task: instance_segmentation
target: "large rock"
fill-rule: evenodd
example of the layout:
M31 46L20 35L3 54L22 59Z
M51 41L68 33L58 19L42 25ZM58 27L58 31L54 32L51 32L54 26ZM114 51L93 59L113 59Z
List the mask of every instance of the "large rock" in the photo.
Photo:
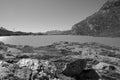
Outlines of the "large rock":
M73 77L78 76L79 76L82 71L83 71L86 66L86 60L84 59L80 59L78 60L77 60L73 62L66 65L66 67L62 73L67 76Z
M81 76L77 76L76 79L77 80L99 80L100 78L99 74L93 69L89 69L87 70L83 70L80 75Z
M39 65L39 60L35 59L22 59L16 63L21 67L27 67L33 70L34 70L38 69Z
M114 65L102 62L101 62L96 65L92 67L100 72L112 72L110 71L115 72L119 72L120 74L120 68Z
M110 64L102 62L101 62L96 65L92 67L96 70L97 70L97 72L101 73L99 74L103 76L100 77L105 78L105 80L107 79L108 80L119 80L120 78L120 67Z
M62 73L66 76L71 77L76 79L74 80L99 80L100 78L99 74L95 71L97 70L91 69L87 69L89 70L84 69L86 68L86 60L84 59L81 59L77 60L74 62L67 64L65 69Z

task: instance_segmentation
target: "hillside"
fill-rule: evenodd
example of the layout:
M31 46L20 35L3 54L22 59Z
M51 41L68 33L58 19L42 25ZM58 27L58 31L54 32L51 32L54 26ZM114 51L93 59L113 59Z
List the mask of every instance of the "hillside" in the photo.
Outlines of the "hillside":
M0 36L7 36L20 35L44 35L41 33L34 33L28 32L30 33L20 31L16 31L16 32L8 30L2 27L0 29Z
M84 20L76 24L72 27L72 34L77 35L83 35L98 36L106 36L119 37L120 35L120 0L108 0L100 9L99 11L88 17Z
M71 34L71 30L59 31L61 30L51 30L53 31L48 31L44 34L51 35L67 35Z
M61 34L62 31L57 30L53 30L51 31L47 31L46 34L51 35L56 35Z

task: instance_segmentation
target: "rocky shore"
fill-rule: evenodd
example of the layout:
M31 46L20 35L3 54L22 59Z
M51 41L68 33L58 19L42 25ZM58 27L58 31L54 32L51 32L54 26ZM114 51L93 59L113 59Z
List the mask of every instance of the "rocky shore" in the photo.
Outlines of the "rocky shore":
M56 42L50 45L46 46L34 47L28 45L22 46L24 45L18 45L6 44L2 42L0 42L0 80L120 80L120 48L114 47L98 43L92 42L81 43L73 42L66 42L62 41L60 42Z

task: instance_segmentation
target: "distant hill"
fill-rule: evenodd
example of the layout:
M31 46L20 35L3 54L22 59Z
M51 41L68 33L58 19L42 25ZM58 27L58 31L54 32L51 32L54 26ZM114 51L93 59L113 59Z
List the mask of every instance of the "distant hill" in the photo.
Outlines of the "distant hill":
M49 35L56 35L61 34L62 31L57 30L53 30L51 31L47 31L46 34Z
M48 31L44 34L51 35L67 35L71 34L71 30L59 31L61 30L51 30L53 31Z
M7 36L20 35L43 35L43 33L34 33L28 32L30 33L25 32L17 31L16 32L8 30L2 27L0 27L0 36Z
M6 29L2 27L0 29L0 36L8 36L13 34L13 32Z
M116 37L120 37L120 0L108 0L100 9L99 11L88 17L84 20L76 24L72 27L71 34L78 35L83 35L98 36L109 36Z

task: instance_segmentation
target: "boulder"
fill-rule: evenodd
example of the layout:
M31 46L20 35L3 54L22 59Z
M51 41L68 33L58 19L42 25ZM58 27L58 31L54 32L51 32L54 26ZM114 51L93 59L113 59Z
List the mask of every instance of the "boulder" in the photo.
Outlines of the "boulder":
M120 72L120 68L114 65L102 62L101 62L96 65L92 67L100 72L105 72L110 71L108 72L112 71L116 72Z
M79 76L76 76L76 80L99 80L100 78L100 77L97 72L93 69L89 69L87 70L83 70Z
M85 67L86 69L86 65L87 63L85 59L81 59L77 60L71 63L67 64L65 69L62 73L66 76L68 77L72 77L76 79L74 80L99 80L100 78L99 74L93 69L87 69L86 71Z
M79 76L82 71L83 71L86 66L86 62L87 63L85 59L80 59L78 60L77 60L73 62L66 65L66 67L62 73L67 76L72 77Z
M27 67L33 70L39 69L38 68L39 64L39 60L35 59L22 59L16 63L21 67Z
M107 71L110 64L104 63L105 62L101 62L96 65L92 67L95 69L100 70L106 69Z

